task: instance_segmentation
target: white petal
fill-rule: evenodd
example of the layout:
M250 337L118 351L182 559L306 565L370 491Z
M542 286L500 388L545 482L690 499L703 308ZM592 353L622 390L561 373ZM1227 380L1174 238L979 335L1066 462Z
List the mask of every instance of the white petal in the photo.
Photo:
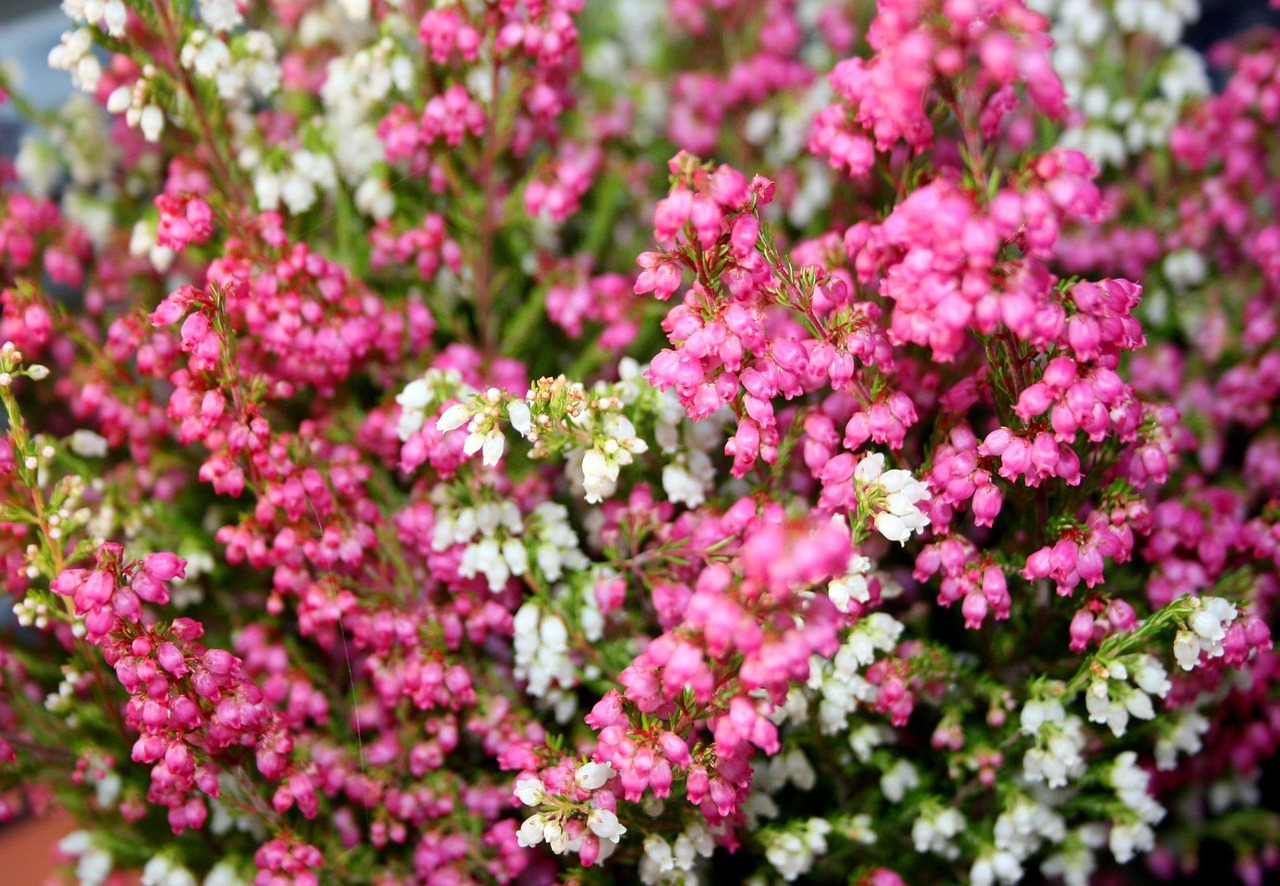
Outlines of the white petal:
M528 434L532 428L531 413L527 404L522 400L514 400L507 405L508 416L513 428L523 436Z
M443 412L436 424L437 431L448 432L457 429L467 422L469 418L469 409L463 404L459 403L451 406ZM408 394L408 387L404 393ZM477 451L474 448L471 452Z

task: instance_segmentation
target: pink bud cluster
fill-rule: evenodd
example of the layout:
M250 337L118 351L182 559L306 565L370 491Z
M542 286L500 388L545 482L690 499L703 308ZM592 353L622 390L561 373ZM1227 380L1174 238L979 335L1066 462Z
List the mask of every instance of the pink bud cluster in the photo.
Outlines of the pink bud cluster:
M569 335L577 339L583 334L585 321L604 325L599 339L602 348L624 348L634 339L638 329L637 315L642 305L633 292L633 283L621 275L614 273L591 275L589 266L581 262L565 262L548 272L546 279L548 286L546 307L548 317Z
M444 218L438 214L433 213L426 216L418 226L395 232L390 222L380 222L369 234L371 249L370 264L373 269L380 270L396 265L404 266L412 262L416 267L419 279L425 282L432 281L442 266L457 274L461 268L461 254L457 242L448 236Z
M652 602L667 628L618 676L624 692L606 695L587 720L600 733L594 759L612 764L628 801L640 800L649 789L659 798L669 795L674 780L684 780L687 799L713 824L736 819L751 787L751 759L757 749L771 755L780 749L778 729L767 716L785 700L789 684L808 677L810 656L828 657L837 649L840 614L825 595L805 595L802 590L842 574L851 552L847 531L832 523L786 523L772 504L757 516L754 502L744 498L717 520L703 519L687 543L694 552L716 539L740 538L740 576L721 563L706 562L692 578L655 585ZM673 721L677 727L663 731L636 726L642 717ZM696 744L705 750L691 757L690 748Z
M1042 114L1057 120L1066 115L1065 91L1049 59L1048 21L1014 0L912 0L882 4L866 36L876 53L869 61L857 57L838 63L828 78L840 101L818 112L808 149L827 156L832 167L859 178L872 170L877 153L886 154L901 141L917 153L933 146L934 128L929 115L940 103L967 103L956 111L974 117L983 113L999 114L1011 106L1010 88L1021 84ZM938 85L947 83L961 72L971 72L975 78L961 97L939 93ZM989 120L984 128L993 134L998 125Z

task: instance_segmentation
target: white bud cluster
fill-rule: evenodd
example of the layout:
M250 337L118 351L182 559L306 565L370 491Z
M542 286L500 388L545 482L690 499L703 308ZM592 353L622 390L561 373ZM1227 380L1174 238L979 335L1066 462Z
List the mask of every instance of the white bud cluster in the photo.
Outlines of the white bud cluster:
M898 759L894 765L882 774L880 781L881 791L889 801L896 804L902 801L907 791L911 790L920 786L920 779L916 766L904 759Z
M969 880L970 886L991 886L998 882L1002 884L1014 884L1022 879L1024 872L1020 862L1011 852L1000 850L992 850L978 856L971 867Z
M590 800L585 804L573 804L562 801L556 802L551 810L537 812L524 821L517 834L518 842L521 847L533 847L545 841L554 852L561 854L578 851L587 830L601 841L600 860L607 858L627 830L619 821L614 811L596 805ZM537 808L549 804L552 800L540 778L523 778L515 784L514 793L524 805ZM595 791L616 775L610 764L586 763L575 774L575 781L584 790ZM584 818L585 828L574 836L572 831L564 826L569 818Z
M279 209L282 201L289 212L296 215L307 211L315 205L321 192L332 193L337 187L336 168L332 157L304 149L290 154L289 169L281 171L274 171L264 166L257 169L254 175L254 191L261 209L272 211Z
M155 271L162 274L167 272L176 257L172 248L157 245L157 220L153 218L144 218L136 221L131 229L128 247L129 254L136 258L147 258Z
M144 868L140 881L143 886L197 886L196 878L190 871L181 865L176 863L167 855L157 855L148 860Z
M232 63L231 52L226 42L211 35L205 30L195 29L188 37L181 50L179 56L181 65L201 78L213 80L224 70L230 67ZM221 96L225 99L233 96Z
M1036 738L1036 745L1025 753L1023 764L1023 775L1030 782L1045 782L1049 788L1065 787L1070 780L1083 774L1085 766L1082 754L1085 744L1084 723L1078 716L1067 715L1060 701L1053 697L1029 700L1022 709L1020 723L1023 734Z
M95 801L100 809L107 810L115 808L119 800L123 785L123 779L119 773L107 765L105 759L93 752L88 753L90 763L85 772L86 779L93 785L95 793Z
M1205 596L1195 600L1195 608L1188 618L1185 628L1176 633L1173 649L1176 661L1185 670L1190 671L1200 663L1202 655L1210 658L1221 657L1224 653L1223 641L1226 635L1226 630L1236 618L1238 613L1236 606L1223 598Z
M761 820L776 818L781 812L772 796L791 783L802 792L812 790L817 780L817 774L801 749L793 747L770 758L758 768L756 776L753 780L751 793L743 807L750 828L755 829Z
M526 403L518 400L512 401L503 406L503 395L497 388L489 388L482 396L471 392L468 402L455 403L444 411L436 423L436 429L444 434L466 425L468 433L463 446L464 455L471 456L480 451L483 464L492 467L499 463L505 450L505 438L501 424L501 416L505 408L508 419L517 430L530 427L530 418ZM414 399L420 400L426 397L425 388L413 388L421 381L412 383L397 400L414 390ZM464 385L454 395L463 395L472 390ZM414 417L407 426L418 425L418 418ZM402 426L406 426L402 416Z
M165 122L165 114L153 97L155 89L153 83L156 73L155 67L149 64L143 67L140 77L131 85L123 84L112 91L107 100L107 110L113 114L124 113L127 126L140 130L146 140L150 142L157 142L164 128Z
M214 33L233 29L243 22L243 17L239 10L236 0L197 0L201 19Z
M1203 282L1207 274L1206 260L1201 253L1189 247L1185 247L1166 254L1162 264L1163 274L1173 289L1180 292L1193 288Z
M202 886L250 886L249 881L243 878L237 871L233 863L229 860L224 860L217 863L209 872L203 881Z
M342 179L355 189L355 200L358 209L376 219L389 218L395 207L395 199L386 181L385 171L379 168L386 159L385 149L377 134L377 124L384 112L386 103L395 93L411 94L414 87L414 64L396 40L386 37L348 56L339 56L328 64L321 96L325 109L327 129L343 134L331 147Z
M1055 846L1064 841L1066 830L1064 819L1043 803L1037 801L1028 796L1019 794L1012 797L996 820L993 831L995 849L1012 857L1019 863L1024 862L1045 843Z
M1150 696L1164 698L1171 688L1165 668L1151 655L1141 655L1130 659L1134 686L1129 686L1130 670L1120 659L1103 665L1099 664L1093 679L1085 693L1085 700L1090 722L1107 725L1117 737L1124 736L1130 716L1144 720L1152 719L1157 716Z
M102 886L111 874L114 861L112 854L105 848L98 844L94 834L84 830L76 830L62 838L58 843L59 851L76 861L75 874L81 886Z
M1041 865L1041 872L1048 877L1062 877L1066 886L1088 886L1097 867L1095 850L1100 848L1107 842L1107 828L1097 823L1089 823L1071 831L1059 847L1059 851L1045 859Z
M1150 775L1143 769L1137 765L1137 754L1133 751L1124 751L1118 755L1108 771L1107 781L1116 792L1118 799L1144 824L1157 824L1164 818L1166 812L1163 806L1150 795L1149 790ZM1123 862L1128 859L1121 859L1117 854L1117 860Z
M926 502L931 498L926 485L917 479L908 471L897 469L884 471L884 454L874 452L864 455L855 468L853 479L859 487L859 502L865 500L871 509L875 529L890 540L905 544L912 534L921 532L930 524L930 519L919 506L919 502Z
M86 27L82 27L62 34L58 45L51 50L48 56L48 64L51 69L68 71L75 86L87 93L92 93L96 90L102 71L100 61L93 51L93 31Z
M1199 4L1194 0L1033 0L1028 5L1052 18L1053 62L1071 100L1082 111L1082 119L1067 128L1059 141L1063 147L1081 150L1101 165L1123 165L1131 155L1166 144L1184 99L1207 94L1211 90L1203 59L1193 50L1178 45L1186 25L1199 17ZM1125 53L1125 41L1135 35L1149 38L1152 46L1160 47L1148 63L1154 76L1144 77L1140 86L1131 86L1109 61Z
M569 464L576 465L584 492L585 500L589 503L598 503L615 492L620 469L634 461L634 455L647 452L648 444L637 436L635 427L627 417L619 413L610 412L601 417L599 430L591 448L584 450L578 459Z
M252 30L239 35L225 45L228 49L225 60L221 51L215 48L211 49L212 57L205 62L207 69L215 69L212 75L220 97L232 107L241 110L249 108L254 98L265 98L274 94L280 87L282 72L275 42L266 31ZM257 159L257 154L251 151L238 156L238 163L247 171L255 171L257 164L248 164L248 160ZM221 42L215 37L208 37L198 51L202 52L210 43ZM194 63L200 62L197 54Z
M849 745L855 756L860 762L865 764L870 762L872 754L876 748L889 744L893 739L893 734L887 725L882 723L867 723L849 731Z
M795 828L769 834L765 842L765 856L786 882L791 882L810 870L817 857L826 853L828 849L826 838L833 828L825 818L813 817Z
M953 841L956 836L963 832L966 825L966 819L957 809L933 806L926 806L913 823L911 834L913 843L917 852L936 854L948 859L955 859L959 857L960 851Z
M872 571L873 563L869 558L856 553L851 555L844 575L831 580L828 585L827 594L838 610L847 613L852 601L863 605L871 600L867 576Z
M564 620L559 614L543 610L535 601L529 600L522 605L515 615L513 640L515 659L514 673L516 678L527 682L527 693L535 697L556 701L552 691L570 689L577 684L577 671L569 651L568 628Z
M47 695L44 701L44 707L49 711L55 713L68 713L73 709L78 691L78 685L83 679L83 675L73 670L65 669L56 691Z
M698 858L710 858L716 849L714 839L704 824L696 821L670 843L657 833L648 835L644 842L644 851L639 864L639 876L642 883L651 886L667 883L680 883L686 886L697 886L699 880L694 871Z
M1208 793L1208 806L1211 813L1221 815L1233 807L1253 807L1259 804L1261 797L1261 791L1258 783L1261 777L1261 770L1257 770L1246 776L1236 772L1231 772L1213 782Z
M714 466L708 453L723 445L723 430L720 423L713 418L698 422L687 421L674 390L667 390L661 397L655 423L655 439L661 452L671 460L663 468L662 485L669 501L693 508L702 504L715 479ZM638 374L640 368L632 361L628 361L627 371Z
M423 377L411 381L395 399L402 409L397 428L397 435L402 442L406 442L423 427L429 414L442 402L448 399L454 399L460 402L446 410L437 423L437 429L444 431L460 427L469 420L470 412L463 404L468 402L478 393L475 389L464 383L460 374L456 369L442 370L432 368Z
M23 134L14 166L24 187L35 196L50 197L62 179L64 170L69 171L72 182L79 190L64 191L62 210L82 226L96 245L103 245L109 237L113 223L111 210L98 191L98 186L110 178L119 153L111 137L99 102L81 93L73 93L57 112L57 119L44 134L47 138L38 137L35 131Z
M1201 737L1210 729L1210 721L1194 708L1186 707L1177 710L1162 726L1162 731L1155 744L1155 756L1157 768L1162 771L1175 770L1179 751L1189 756L1196 754L1202 749Z
M887 613L873 612L859 619L836 654L829 661L814 655L810 660L810 674L807 685L819 696L819 723L822 733L829 734L844 728L858 704L874 704L878 689L859 674L859 669L873 664L877 652L888 653L894 650L904 629L903 625Z
M46 199L52 194L62 178L62 153L48 142L28 133L21 138L17 155L14 160L14 168L24 189L34 196Z
M456 544L465 545L459 567L459 574L469 578L484 574L491 591L502 592L511 576L525 574L530 563L523 538L525 527L524 518L514 500L483 501L471 506L456 507L449 487L441 485L432 490L432 500L436 507L432 541L433 550L444 551Z
M40 630L47 628L49 624L50 610L47 604L39 601L33 597L27 596L14 603L13 612L19 625L23 627L34 627Z
M128 11L123 0L63 0L61 7L63 12L76 23L81 23L100 28L113 37L124 37L128 18Z
M109 446L107 439L101 435L91 430L81 428L74 431L68 439L68 444L72 452L82 457L89 458L101 458L106 456Z

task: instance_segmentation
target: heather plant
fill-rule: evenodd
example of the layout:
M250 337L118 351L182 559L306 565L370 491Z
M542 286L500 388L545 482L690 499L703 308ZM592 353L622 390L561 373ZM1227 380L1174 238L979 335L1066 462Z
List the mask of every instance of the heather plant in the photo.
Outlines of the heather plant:
M1160 0L848 0L627 0L65 0L71 26L49 58L81 91L54 113L26 106L7 69L0 90L36 127L0 173L0 393L9 423L0 447L0 551L9 621L0 635L0 786L0 816L16 814L18 797L53 798L82 824L61 845L80 884L139 869L147 886L440 883L909 883L1124 882L1193 872L1205 852L1225 847L1246 883L1280 867L1280 818L1263 803L1260 778L1280 739L1280 665L1271 643L1280 556L1280 268L1279 39L1255 33L1209 54L1226 85L1212 93L1203 58L1175 46L1195 4Z

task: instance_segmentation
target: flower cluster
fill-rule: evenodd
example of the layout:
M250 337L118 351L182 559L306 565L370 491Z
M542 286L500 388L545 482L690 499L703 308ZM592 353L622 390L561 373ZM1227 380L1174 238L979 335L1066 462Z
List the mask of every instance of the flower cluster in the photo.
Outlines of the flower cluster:
M1175 0L672 0L668 4L571 0L66 0L70 28L48 57L81 91L59 111L33 109L0 65L0 98L33 122L13 159L0 159L0 605L0 738L0 820L15 813L8 789L52 794L81 824L61 845L79 882L101 886L116 867L163 886L774 882L1011 884L1038 877L1074 885L1191 871L1224 836L1247 883L1276 867L1277 813L1258 779L1280 744L1280 658L1272 649L1280 571L1280 37L1262 32L1200 56L1176 44L1196 5Z

